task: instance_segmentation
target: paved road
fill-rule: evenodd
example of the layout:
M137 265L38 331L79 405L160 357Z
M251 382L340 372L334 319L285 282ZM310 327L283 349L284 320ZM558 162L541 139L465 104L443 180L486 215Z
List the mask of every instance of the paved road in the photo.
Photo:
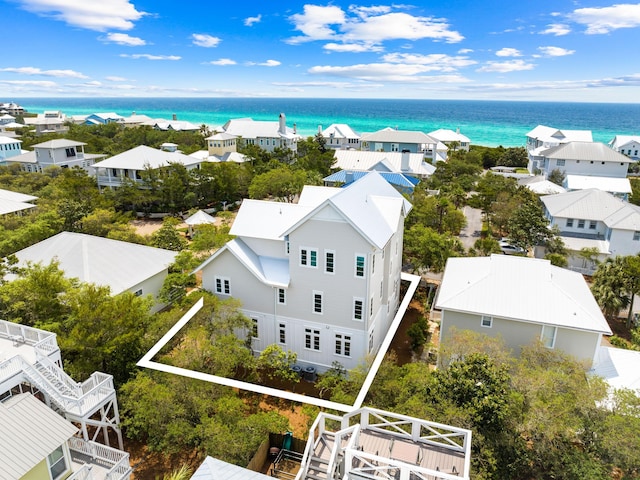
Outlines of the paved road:
M475 242L480 236L482 228L482 221L481 210L467 206L464 206L463 212L467 220L467 226L461 230L459 237L466 250L472 247Z

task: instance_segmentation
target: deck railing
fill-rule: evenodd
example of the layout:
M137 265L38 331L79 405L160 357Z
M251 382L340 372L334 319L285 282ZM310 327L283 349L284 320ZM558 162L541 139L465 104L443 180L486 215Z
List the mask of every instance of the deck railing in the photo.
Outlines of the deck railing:
M66 480L93 480L93 478L91 470L91 466L85 464L78 470L70 475Z
M123 480L128 479L132 471L129 462L129 454L120 450L91 441L85 441L83 438L73 437L68 441L70 450L77 452L91 458L93 464L102 468L109 468L104 480Z

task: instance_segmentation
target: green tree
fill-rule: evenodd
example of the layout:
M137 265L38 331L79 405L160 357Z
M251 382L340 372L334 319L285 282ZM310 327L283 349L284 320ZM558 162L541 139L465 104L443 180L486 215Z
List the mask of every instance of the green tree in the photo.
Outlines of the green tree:
M298 382L300 378L299 374L291 369L297 360L297 354L289 350L285 351L278 345L272 344L266 347L259 355L256 364L259 373L262 379L280 379L286 381Z
M548 176L548 180L558 185L562 186L564 182L566 177L566 173L560 169L556 168L550 172Z
M263 199L261 198L271 197L291 203L300 192L305 184L306 176L304 172L299 170L293 170L285 165L254 177L249 187L249 196L252 198Z
M593 281L591 287L591 291L598 304L602 309L607 319L611 320L618 316L619 312L628 306L629 298L627 283L625 277L624 261L622 257L618 257L609 258L604 262L599 265L593 276Z
M169 250L179 251L187 247L187 243L186 241L175 228L180 222L174 217L165 217L161 228L156 231L151 235L150 244L155 247L162 248Z
M548 222L544 214L540 201L533 194L525 199L519 209L513 212L508 224L509 237L514 245L521 247L527 251L534 246L544 244L551 235L551 233L548 227Z
M404 254L407 261L411 263L417 268L428 268L433 271L438 272L443 270L447 259L452 256L456 256L463 253L463 247L458 239L448 234L440 234L432 228L426 227L420 224L416 224L405 231L404 246Z

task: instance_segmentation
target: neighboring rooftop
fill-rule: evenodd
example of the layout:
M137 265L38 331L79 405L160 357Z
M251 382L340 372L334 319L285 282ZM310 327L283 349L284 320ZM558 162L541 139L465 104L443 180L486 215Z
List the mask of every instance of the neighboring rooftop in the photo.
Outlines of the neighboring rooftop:
M574 190L597 189L608 192L622 194L628 194L632 193L632 190L630 182L628 178L603 177L580 175L567 175L565 181L568 190Z
M402 152L382 152L351 150L336 150L334 154L335 162L333 166L342 170L365 171L384 171L417 175L421 177L432 175L435 170L435 165L425 162L423 153L406 153L403 155L408 155L408 169L402 170Z
M177 152L170 152L141 145L94 164L92 168L109 168L139 170L144 170L148 168L154 169L167 166L172 163L179 163L186 166L194 165L202 162L199 158L193 157Z
M592 142L593 140L591 131L587 130L574 130L558 129L542 125L538 125L532 130L526 134L527 137L534 138L540 142L552 144L563 143L574 141Z
M548 158L553 158L570 160L628 163L632 161L628 158L603 144L598 142L578 141L574 141L549 148L540 152L541 155Z
M365 142L398 143L427 145L428 144L437 144L438 140L420 131L399 130L388 127L372 133L362 135L361 141Z

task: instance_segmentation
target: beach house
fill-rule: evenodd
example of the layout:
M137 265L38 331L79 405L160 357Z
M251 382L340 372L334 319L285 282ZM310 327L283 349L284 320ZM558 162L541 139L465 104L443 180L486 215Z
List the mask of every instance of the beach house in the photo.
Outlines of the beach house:
M411 208L411 204L376 172L372 172L345 188L305 186L297 204L270 201L244 200L230 231L235 237L196 269L202 272L202 287L222 298L238 298L242 303L242 312L252 320L251 347L257 353L273 343L297 353L299 363L324 371L337 362L347 369L355 368L367 355L377 352L399 305L404 220Z
M318 126L318 133L325 139L325 148L334 149L360 149L361 145L361 135L353 130L348 124L331 124L327 129L323 130L322 126Z
M637 162L640 158L640 135L616 135L608 144L609 147L618 152L628 157L632 160Z
M426 161L424 156L421 152L413 153L406 151L383 152L373 151L347 150L336 150L334 153L335 163L331 166L346 172L359 172L374 171L411 176L420 179L425 179L434 173L435 169L434 165Z
M10 158L9 162L12 163L20 164L22 169L29 172L41 172L45 169L51 167L69 168L76 167L89 171L89 168L99 159L104 157L104 155L98 154L90 154L84 152L85 143L67 139L57 139L33 145L33 151L24 153Z
M528 169L530 173L535 174L539 170L543 170L540 166L542 159L540 152L544 151L562 144L574 141L589 142L593 141L592 132L587 130L573 130L559 129L542 125L538 125L526 134L526 149L528 153Z
M280 113L278 121L256 121L250 118L231 119L223 125L224 133L237 137L241 137L241 141L246 145L256 145L268 152L272 152L277 148L288 149L296 153L297 149L297 143L302 137L297 134L296 125L292 128L286 127L286 117L284 113Z
M453 150L457 150L470 151L471 140L466 136L460 133L459 128L455 131L448 129L439 129L428 133L429 136L437 140Z
M21 145L22 141L18 139L5 136L0 136L0 166L5 166L8 164L7 159L18 156L22 154Z
M62 134L68 132L69 128L66 124L67 120L66 115L59 111L46 111L34 117L25 117L24 120L25 125L34 127L36 135L40 135L48 133L60 133Z
M447 158L447 147L436 139L422 132L418 131L399 130L388 127L376 132L362 135L361 141L362 145L362 150L366 150L374 152L400 152L407 151L410 153L420 153L432 163L439 161L445 161Z

